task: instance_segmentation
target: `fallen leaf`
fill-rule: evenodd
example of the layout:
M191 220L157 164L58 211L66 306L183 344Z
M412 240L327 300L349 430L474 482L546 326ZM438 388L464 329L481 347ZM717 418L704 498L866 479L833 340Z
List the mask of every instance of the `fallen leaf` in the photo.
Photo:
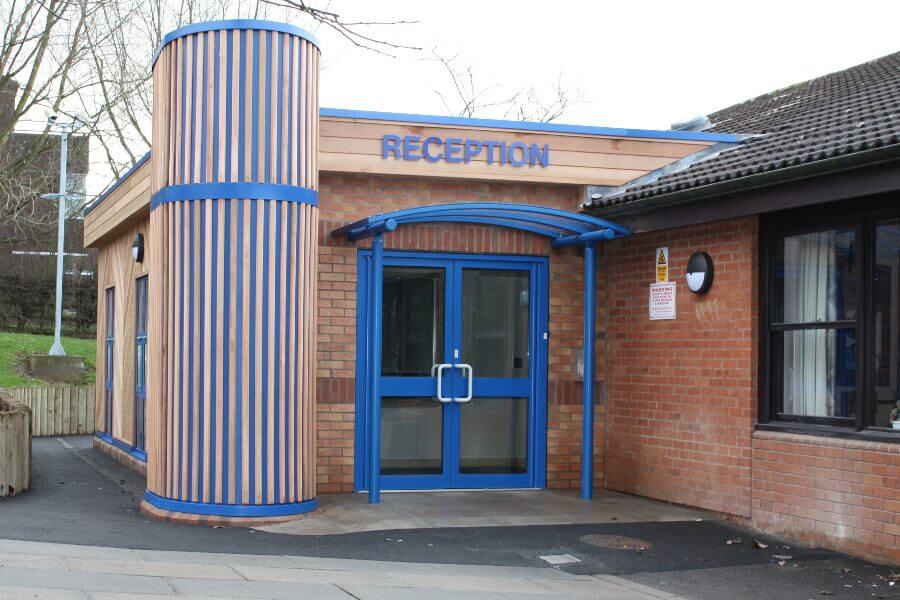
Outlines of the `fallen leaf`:
M733 538L735 539L731 539L727 540L726 544L728 545L737 544L742 544L742 542L741 538Z
M771 556L774 560L783 561L791 560L794 557L790 555L786 555L776 554Z
M768 548L769 545L761 542L757 540L752 540L752 547L756 549L764 549Z
M820 595L827 596L832 596L836 595L832 592L828 591L820 591Z

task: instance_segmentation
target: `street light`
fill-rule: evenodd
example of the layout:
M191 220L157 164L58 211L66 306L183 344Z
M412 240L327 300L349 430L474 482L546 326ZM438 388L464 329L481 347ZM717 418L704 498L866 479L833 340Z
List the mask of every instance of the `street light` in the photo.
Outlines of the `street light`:
M77 130L88 122L76 115L70 122L60 121L60 117L56 114L48 116L48 127L59 130L61 139L59 193L41 195L41 199L58 199L59 203L58 210L57 268L56 277L56 296L54 342L49 352L50 356L65 356L66 354L61 343L62 295L62 287L64 268L64 246L67 188L67 150L69 134Z

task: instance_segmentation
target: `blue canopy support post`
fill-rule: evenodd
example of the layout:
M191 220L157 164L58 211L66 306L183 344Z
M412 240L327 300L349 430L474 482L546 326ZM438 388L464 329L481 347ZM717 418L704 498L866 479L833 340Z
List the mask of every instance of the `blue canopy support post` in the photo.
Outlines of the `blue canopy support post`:
M592 499L593 483L593 435L594 413L594 338L595 308L594 302L595 272L595 250L593 241L585 244L584 251L584 321L583 344L583 438L581 498L587 500Z
M380 504L380 453L381 405L379 387L379 382L381 373L382 319L383 267L384 239L381 231L374 235L372 245L372 290L371 299L372 320L371 355L372 359L370 396L372 400L370 429L369 468L369 504Z

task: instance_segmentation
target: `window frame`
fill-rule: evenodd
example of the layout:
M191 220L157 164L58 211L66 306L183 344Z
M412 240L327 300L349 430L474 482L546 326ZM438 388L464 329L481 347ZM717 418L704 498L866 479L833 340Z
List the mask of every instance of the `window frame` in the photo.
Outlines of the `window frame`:
M146 322L149 318L148 312L149 308L149 282L147 274L135 279L135 341L134 356L135 360L134 395L135 400L134 421L134 448L144 451L146 446L146 407L147 395L146 386L148 361L147 350L148 328ZM140 327L140 319L143 301L143 314L145 322L143 332ZM138 349L143 351L145 363L143 370L138 358L141 354ZM139 414L137 408L139 402L144 412L143 416ZM140 438L138 437L139 423L142 427Z
M104 434L113 435L115 399L115 331L116 307L116 290L115 285L104 289L104 379Z
M759 257L758 330L759 361L758 366L758 416L757 429L900 443L900 434L874 426L877 397L874 367L875 296L874 290L876 222L900 217L900 207L895 196L859 199L816 207L813 218L809 207L772 213L760 217ZM854 320L809 324L773 324L770 320L774 312L777 295L776 281L777 245L783 237L841 227L853 228L855 232L856 251L853 264L857 274L856 316ZM856 414L853 418L788 415L776 411L781 396L776 389L783 364L777 364L774 340L778 332L786 330L838 328L853 321L856 338L855 360Z

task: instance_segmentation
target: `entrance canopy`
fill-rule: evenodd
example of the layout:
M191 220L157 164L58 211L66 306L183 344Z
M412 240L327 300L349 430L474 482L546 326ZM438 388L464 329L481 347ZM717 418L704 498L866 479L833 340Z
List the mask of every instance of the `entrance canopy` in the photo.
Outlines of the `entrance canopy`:
M454 203L450 204L415 207L372 216L333 230L333 236L346 235L351 241L372 236L372 289L367 302L372 309L368 351L371 358L367 380L371 400L368 461L369 503L380 503L381 446L380 441L380 406L379 381L381 372L383 267L384 235L405 224L444 222L473 224L502 227L529 232L550 238L552 248L584 245L584 283L583 380L587 385L582 385L583 407L581 497L589 500L593 495L593 458L595 307L595 243L627 236L631 233L627 228L584 214L541 206L505 203ZM454 368L467 365L450 364Z
M346 235L352 240L359 239L394 230L400 225L407 224L441 222L476 224L502 227L526 231L550 238L552 247L557 248L608 240L629 235L630 231L626 228L598 218L579 213L541 206L493 202L489 203L458 203L417 207L372 216L334 230L333 235Z

